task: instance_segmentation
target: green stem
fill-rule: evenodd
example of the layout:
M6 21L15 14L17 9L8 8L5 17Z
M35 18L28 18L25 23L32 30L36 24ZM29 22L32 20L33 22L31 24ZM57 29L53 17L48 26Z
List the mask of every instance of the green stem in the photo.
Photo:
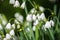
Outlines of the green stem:
M9 23L13 20L16 18L11 18L9 21Z

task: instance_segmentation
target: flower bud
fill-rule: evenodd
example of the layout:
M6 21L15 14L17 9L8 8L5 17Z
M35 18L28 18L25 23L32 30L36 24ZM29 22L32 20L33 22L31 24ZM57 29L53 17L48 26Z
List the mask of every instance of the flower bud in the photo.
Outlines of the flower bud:
M10 4L14 4L15 2L15 0L10 0L9 2Z
M45 9L41 6L40 5L39 9L42 13L44 10Z
M19 1L17 0L16 0L14 4L14 7L19 7L20 5Z
M26 8L25 7L25 2L23 2L21 6L22 9Z

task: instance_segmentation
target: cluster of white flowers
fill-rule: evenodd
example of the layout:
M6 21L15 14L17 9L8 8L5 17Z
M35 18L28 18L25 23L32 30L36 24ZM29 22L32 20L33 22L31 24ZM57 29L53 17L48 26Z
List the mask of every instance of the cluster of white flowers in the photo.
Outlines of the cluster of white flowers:
M25 8L25 2L22 3L20 7L20 4L18 0L10 0L9 3L9 4L13 4L14 7L19 7L23 9Z
M46 24L41 27L46 31L46 28L48 28L48 29L54 26L54 21L52 20L48 21L45 23Z
M15 25L15 24L10 25L12 24L10 23L8 23L5 28L8 30L6 31L10 30L8 31L10 32L6 33L6 35L3 40L9 40L15 36L15 31L14 33Z
M1 20L0 21L3 23L0 23L0 31L4 28L7 33L6 34L6 36L4 36L3 40L9 40L13 37L14 39L15 34L15 30L16 28L19 29L21 28L21 24L20 26L21 22L23 25L24 21L23 22L24 18L23 17L20 13L16 12L14 16L15 16L15 19L13 24L9 23L7 23L7 21L5 17L5 16L0 14L0 18ZM30 13L29 11L30 14L27 14L26 19L26 25L29 26L30 26L30 23L32 23L32 29L34 32L37 26L40 22L41 21L45 21L46 18L44 12L42 11L46 10L41 6L39 8L40 13L34 8L30 10ZM45 31L47 27L48 29L52 27L53 25L54 27L54 21L52 20L48 21L46 21L46 22L42 27ZM18 0L10 0L9 3L14 5L14 7L20 7L20 4ZM23 2L21 6L22 9L26 8L25 7L25 2ZM30 28L28 26L26 30L30 32ZM5 27L3 27L4 24ZM24 24L23 26L25 26ZM3 24L3 25L2 26L2 24ZM9 32L7 32L7 31L8 31Z
M39 9L42 13L39 14L38 12L36 15L37 10L34 8L30 10L30 14L27 14L26 19L26 21L31 22L33 21L33 30L35 30L35 26L38 25L40 20L44 20L43 21L47 18L45 18L45 14L43 13L44 9L43 7L39 7Z

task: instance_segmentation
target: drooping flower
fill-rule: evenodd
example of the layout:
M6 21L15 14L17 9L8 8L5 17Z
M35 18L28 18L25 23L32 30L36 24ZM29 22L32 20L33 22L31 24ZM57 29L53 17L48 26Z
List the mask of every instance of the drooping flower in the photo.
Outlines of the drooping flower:
M19 24L18 20L16 19L13 21L17 24Z
M6 29L9 29L7 30L11 29L11 24L9 22L6 26Z
M26 28L28 29L25 31L30 32L30 28Z
M17 18L16 19L22 23L23 23L23 16L21 15Z
M12 24L12 28L15 29L15 24Z
M45 9L41 6L40 5L39 9L42 13L44 10Z
M41 20L44 20L45 18L45 14L43 13L39 16Z
M44 29L49 28L51 28L51 25L49 21L48 20L45 24Z
M7 33L6 35L6 39L9 40L10 40L11 37L10 34Z
M20 5L19 1L17 0L16 0L14 4L14 7L19 7Z
M26 18L27 21L30 22L32 21L32 14L28 14Z
M21 15L17 12L17 14L16 12L14 16L17 18Z
M33 14L33 17L32 17L35 22L36 19L36 15Z
M10 4L14 4L15 2L15 0L10 0L9 3Z
M51 20L50 21L51 26L54 26L54 22L55 21Z
M21 6L22 9L26 8L25 7L25 2L23 2Z
M17 29L21 28L20 27L20 24L17 24Z
M40 14L37 14L37 18L40 22L41 19Z
M35 8L32 8L34 9L30 9L32 10L30 11L32 14L37 12Z
M39 20L35 20L33 23L34 27L35 26L39 23Z
M11 36L14 36L15 35L14 30L11 30L10 33Z
M18 13L14 13L16 14L14 15L17 20L22 23L23 23L23 16Z

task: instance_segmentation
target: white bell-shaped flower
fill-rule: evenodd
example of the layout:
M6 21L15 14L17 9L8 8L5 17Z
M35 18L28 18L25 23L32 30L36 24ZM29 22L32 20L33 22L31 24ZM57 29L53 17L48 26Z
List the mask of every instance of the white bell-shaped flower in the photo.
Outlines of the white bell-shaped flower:
M27 21L30 22L32 21L32 14L28 14L26 18Z
M37 12L35 8L32 8L34 9L30 9L32 10L30 11L32 14Z
M10 0L9 3L10 4L14 4L15 2L15 0Z
M17 24L17 29L21 28L20 27L20 24Z
M14 17L15 16L17 18L21 15L19 13L15 13Z
M45 14L43 13L39 16L41 20L44 20L45 18Z
M33 17L32 17L35 22L36 19L36 15L33 14Z
M25 7L25 2L23 2L21 6L22 9L26 8Z
M41 6L40 5L39 9L42 13L44 10L45 9Z
M51 20L50 21L51 26L54 26L54 22L55 21Z
M30 28L26 28L28 29L25 31L30 32Z
M41 19L40 14L37 14L37 18L40 22Z
M39 22L39 20L35 20L33 24L35 27Z
M5 37L3 40L7 40Z
M23 23L23 16L18 13L14 13L16 14L14 15L18 21L21 21L19 22Z
M51 28L51 25L49 21L47 21L45 25L44 29L49 28Z
M7 30L11 29L11 24L9 22L6 26L6 29L9 29Z
M12 28L15 29L15 24L12 24Z
M21 15L17 18L16 19L22 23L23 23L23 16Z
M14 30L11 30L10 33L11 36L14 36L15 35Z
M10 40L11 36L11 35L7 33L6 35L6 39L9 40Z
M17 24L19 24L18 20L16 19L13 21Z
M0 25L0 30L4 29L3 28L1 24Z
M17 0L16 0L14 4L14 7L19 7L20 5L19 1Z

